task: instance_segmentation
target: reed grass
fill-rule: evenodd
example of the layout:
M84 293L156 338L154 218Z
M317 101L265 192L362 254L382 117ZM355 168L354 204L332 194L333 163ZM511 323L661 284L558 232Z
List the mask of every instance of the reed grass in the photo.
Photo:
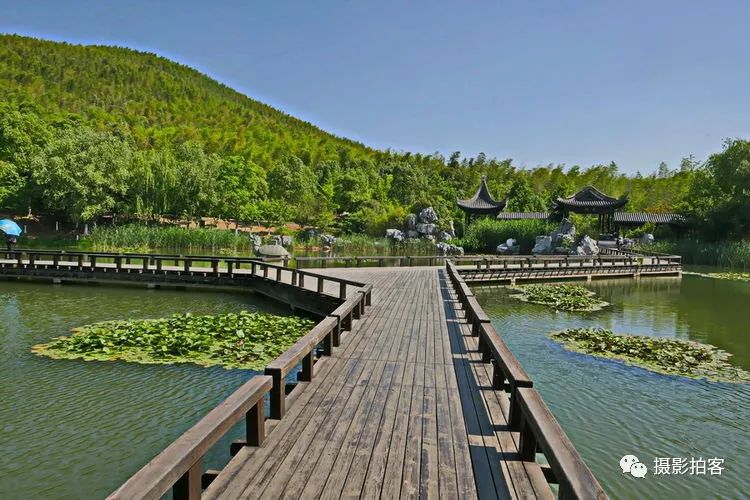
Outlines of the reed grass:
M683 264L692 265L709 265L737 269L750 269L750 242L742 241L704 242L706 241L682 239L684 240L660 240L651 245L641 247L642 249L651 251L675 254L682 256Z
M88 239L93 250L102 251L152 251L160 249L169 249L183 251L207 251L224 254L243 253L252 253L252 245L248 237L243 232L236 235L232 231L213 229L193 229L165 226L149 226L141 224L129 224L121 226L100 226L94 229Z

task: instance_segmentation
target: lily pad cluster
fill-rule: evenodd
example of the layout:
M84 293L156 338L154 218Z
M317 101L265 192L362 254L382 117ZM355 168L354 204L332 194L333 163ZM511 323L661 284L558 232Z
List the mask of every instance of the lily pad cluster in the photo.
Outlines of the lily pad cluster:
M564 344L568 349L596 356L616 359L660 373L717 381L734 382L750 382L750 373L726 361L732 355L711 345L690 341L633 335L617 335L606 329L590 328L576 328L552 333L549 337Z
M722 272L720 273L710 273L706 276L713 278L730 280L737 281L750 281L750 273L741 272Z
M35 353L57 359L118 360L150 364L164 364L188 362L205 366L220 365L230 368L260 369L290 347L314 325L313 321L303 318L244 311L236 314L208 315L177 314L167 318L157 319L104 321L73 329L71 336L59 337L48 343L36 345L32 349Z
M598 298L595 293L582 286L566 284L556 284L552 285L527 285L512 287L512 289L520 293L511 296L529 302L547 305L557 310L572 311L591 311L600 309L609 304Z

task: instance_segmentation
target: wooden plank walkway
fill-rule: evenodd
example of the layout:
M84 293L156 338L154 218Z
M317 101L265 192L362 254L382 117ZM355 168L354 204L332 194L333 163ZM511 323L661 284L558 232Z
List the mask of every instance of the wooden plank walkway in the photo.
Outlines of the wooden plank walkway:
M510 432L507 425L509 401L505 392L492 390L491 365L482 362L480 353L442 268L419 267L375 269L326 269L319 272L374 285L372 306L331 355L315 365L316 375L290 404L283 419L276 421L261 447L243 447L204 492L206 498L338 498L342 497L391 498L552 498L552 493L537 463L519 461L517 433Z

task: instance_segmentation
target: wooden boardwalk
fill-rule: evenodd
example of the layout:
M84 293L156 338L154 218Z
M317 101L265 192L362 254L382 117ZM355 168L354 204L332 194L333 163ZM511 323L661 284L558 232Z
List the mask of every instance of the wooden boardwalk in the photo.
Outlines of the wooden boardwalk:
M293 402L259 448L243 447L203 494L209 498L336 498L341 497L422 498L549 498L553 496L538 464L518 460L518 435L509 431L506 424L509 402L505 393L492 390L490 365L481 363L481 356L442 268L409 268L324 270L325 274L374 284L372 304L366 317L356 323L330 358L316 364L315 377Z
M509 262L460 270L450 261L445 268L413 267L297 270L245 258L25 251L0 257L0 275L25 279L50 279L54 282L138 282L152 286L173 285L247 288L323 317L318 324L266 367L265 374L254 376L143 467L107 498L159 498L172 487L174 498L469 498L554 498L608 498L518 362L491 323L464 280L496 278L540 264L525 257L516 271ZM233 444L234 457L222 471L203 470L202 458L230 428L245 419L246 439ZM563 266L541 259L541 273L551 266L573 276L612 269L616 263L574 261ZM295 366L301 366L298 386L286 395L285 378L296 373ZM624 269L633 262L628 255L616 267ZM550 465L535 461L541 452Z

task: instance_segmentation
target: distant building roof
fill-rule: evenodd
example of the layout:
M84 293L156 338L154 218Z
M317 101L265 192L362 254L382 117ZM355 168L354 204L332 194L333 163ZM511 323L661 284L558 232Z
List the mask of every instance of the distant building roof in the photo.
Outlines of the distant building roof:
M614 222L622 224L643 224L647 223L664 224L683 225L687 223L687 219L682 214L666 213L627 212L614 212Z
M643 224L647 223L662 224L683 225L687 223L687 219L682 214L665 213L627 212L614 212L614 223L618 224ZM500 212L496 218L500 220L544 220L549 218L551 212Z
M544 220L549 218L550 212L501 212L497 215L497 219L504 220Z
M481 214L491 214L499 212L505 207L507 200L502 200L498 201L493 198L486 184L486 177L482 176L480 185L475 194L472 198L463 200L459 199L456 201L459 207L466 212Z
M559 196L556 201L557 208L580 213L598 213L607 212L624 206L628 201L626 196L619 198L614 198L603 193L592 186L587 186L571 196L564 198Z

